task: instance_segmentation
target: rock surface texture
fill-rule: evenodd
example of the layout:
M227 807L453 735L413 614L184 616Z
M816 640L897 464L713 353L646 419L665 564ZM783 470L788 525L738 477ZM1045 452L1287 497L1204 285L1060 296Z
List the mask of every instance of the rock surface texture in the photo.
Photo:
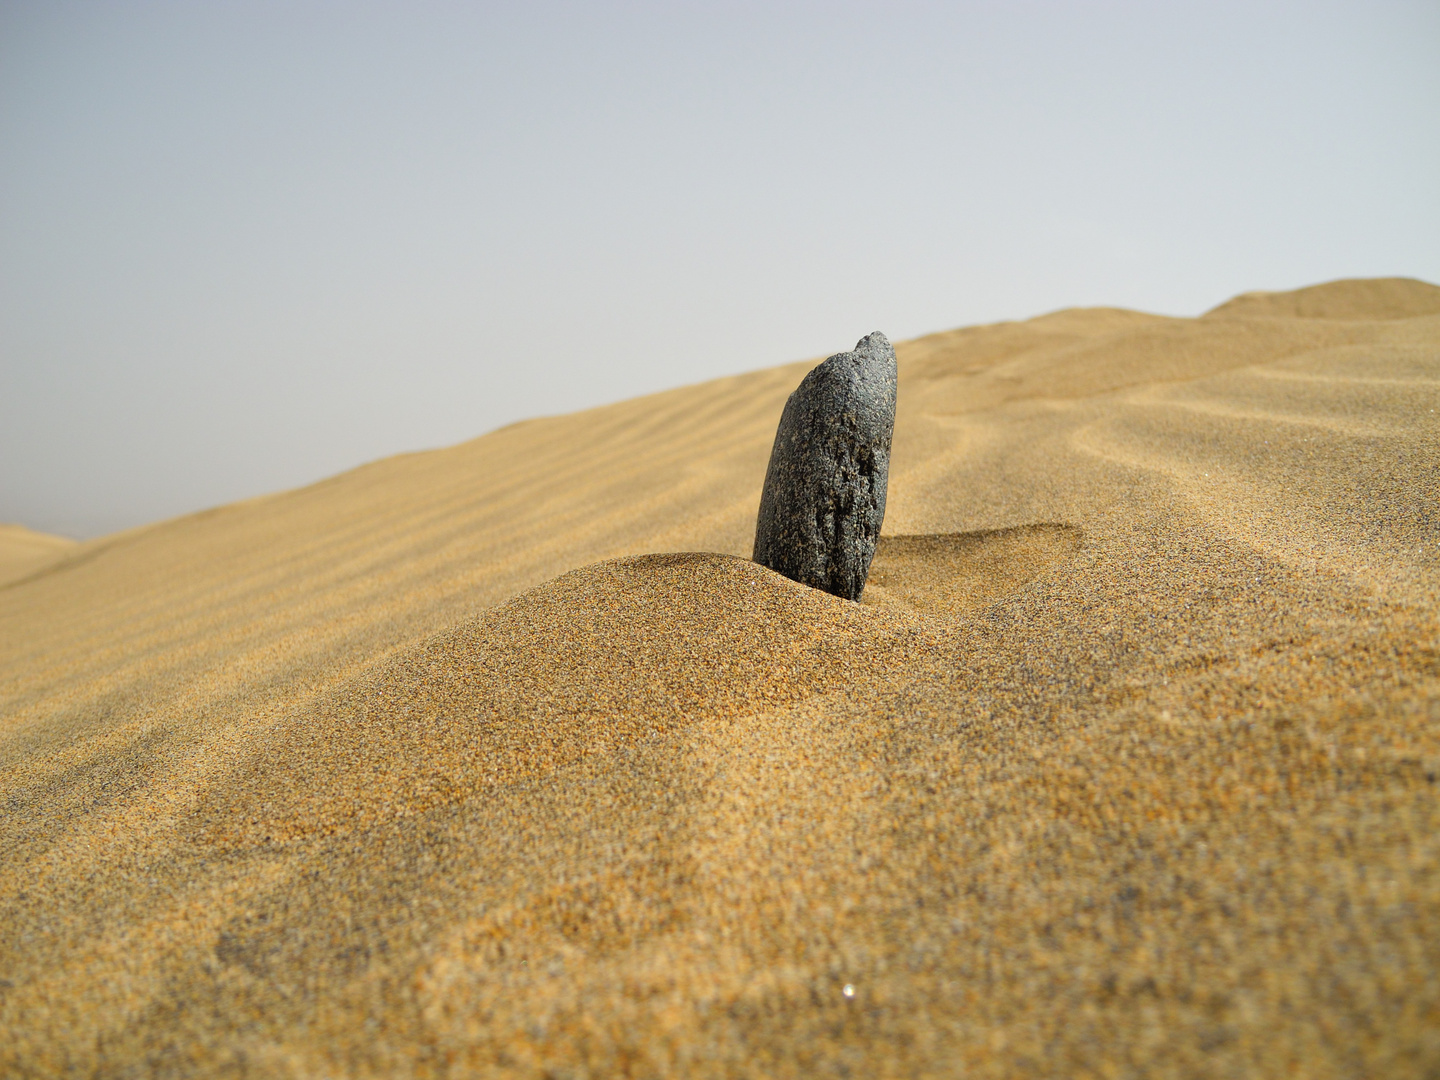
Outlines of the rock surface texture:
M862 595L884 518L889 460L896 405L897 371L894 349L883 334L875 332L858 341L854 351L833 355L811 370L787 402L776 434L760 504L753 560L791 579L853 601Z

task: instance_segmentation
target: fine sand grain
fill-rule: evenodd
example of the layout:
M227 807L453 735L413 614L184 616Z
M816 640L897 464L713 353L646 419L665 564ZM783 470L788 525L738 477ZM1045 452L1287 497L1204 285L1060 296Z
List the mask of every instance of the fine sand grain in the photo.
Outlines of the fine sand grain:
M1096 308L944 333L900 345L900 396L885 534L861 605L809 590L746 561L771 437L802 363L504 429L455 448L383 460L313 486L82 544L0 588L0 1076L32 1076L1436 1076L1440 1056L1440 287L1393 279L1239 297L1197 320Z

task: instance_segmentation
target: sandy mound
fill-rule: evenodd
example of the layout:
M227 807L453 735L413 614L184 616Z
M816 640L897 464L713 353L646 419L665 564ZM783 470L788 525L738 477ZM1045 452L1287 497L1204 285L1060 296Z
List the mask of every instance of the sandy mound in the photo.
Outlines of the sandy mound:
M0 587L29 576L63 559L78 547L77 542L68 538L37 532L18 525L0 525Z
M0 592L0 1059L4 1075L1008 1076L1177 1075L1429 1076L1440 1069L1440 756L1440 319L1357 316L1338 299L1329 316L1175 319L1102 309L951 332L900 345L901 387L886 534L861 606L810 592L745 561L774 423L802 364L503 430L461 447L377 463L316 486L89 543L82 558Z
M572 572L405 651L382 668L335 689L278 728L234 783L216 783L202 815L201 840L219 842L238 833L251 843L267 843L369 827L394 817L408 817L551 774L593 756L628 751L641 741L675 735L699 719L750 715L873 676L916 639L897 635L904 625L806 587L733 555L685 553L624 558Z
M870 607L892 613L969 614L1007 595L1079 549L1079 531L1055 524L956 536L884 537L865 606L844 603L733 555L686 553L632 557L576 570L403 652L373 672L344 683L273 731L234 780L211 784L199 819L198 840L208 843L273 844L367 827L395 817L407 817L570 767L585 758L632 747L638 741L676 734L698 719L743 716L874 678L912 662L932 644L938 627L902 617L880 617Z

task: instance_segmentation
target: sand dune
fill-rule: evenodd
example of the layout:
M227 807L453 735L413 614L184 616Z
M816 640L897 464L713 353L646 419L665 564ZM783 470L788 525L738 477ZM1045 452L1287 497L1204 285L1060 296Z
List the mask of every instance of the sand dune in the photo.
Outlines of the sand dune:
M1360 320L1389 320L1440 314L1440 299L1433 285L1406 277L1332 282L1287 292L1253 292L1240 295L1218 306L1207 314L1208 318L1248 318L1265 317Z
M34 531L19 525L0 525L0 586L32 575L72 554L77 542L69 538Z
M809 361L502 430L458 447L380 461L317 485L82 544L65 559L0 589L0 1026L3 1075L1032 1076L1202 1075L1428 1076L1440 1062L1440 288L1398 279L1241 296L1197 320L1096 308L938 334L899 345L901 382L887 521L864 604L816 594L747 561L760 484L780 408Z

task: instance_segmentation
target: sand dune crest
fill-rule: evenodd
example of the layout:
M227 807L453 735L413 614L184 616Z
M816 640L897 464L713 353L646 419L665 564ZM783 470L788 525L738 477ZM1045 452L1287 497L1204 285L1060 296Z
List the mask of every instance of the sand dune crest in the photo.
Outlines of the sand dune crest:
M1440 313L1440 287L1410 277L1336 281L1285 292L1248 292L1228 300L1206 313L1205 318L1293 318L1343 320L1388 320L1412 318Z

